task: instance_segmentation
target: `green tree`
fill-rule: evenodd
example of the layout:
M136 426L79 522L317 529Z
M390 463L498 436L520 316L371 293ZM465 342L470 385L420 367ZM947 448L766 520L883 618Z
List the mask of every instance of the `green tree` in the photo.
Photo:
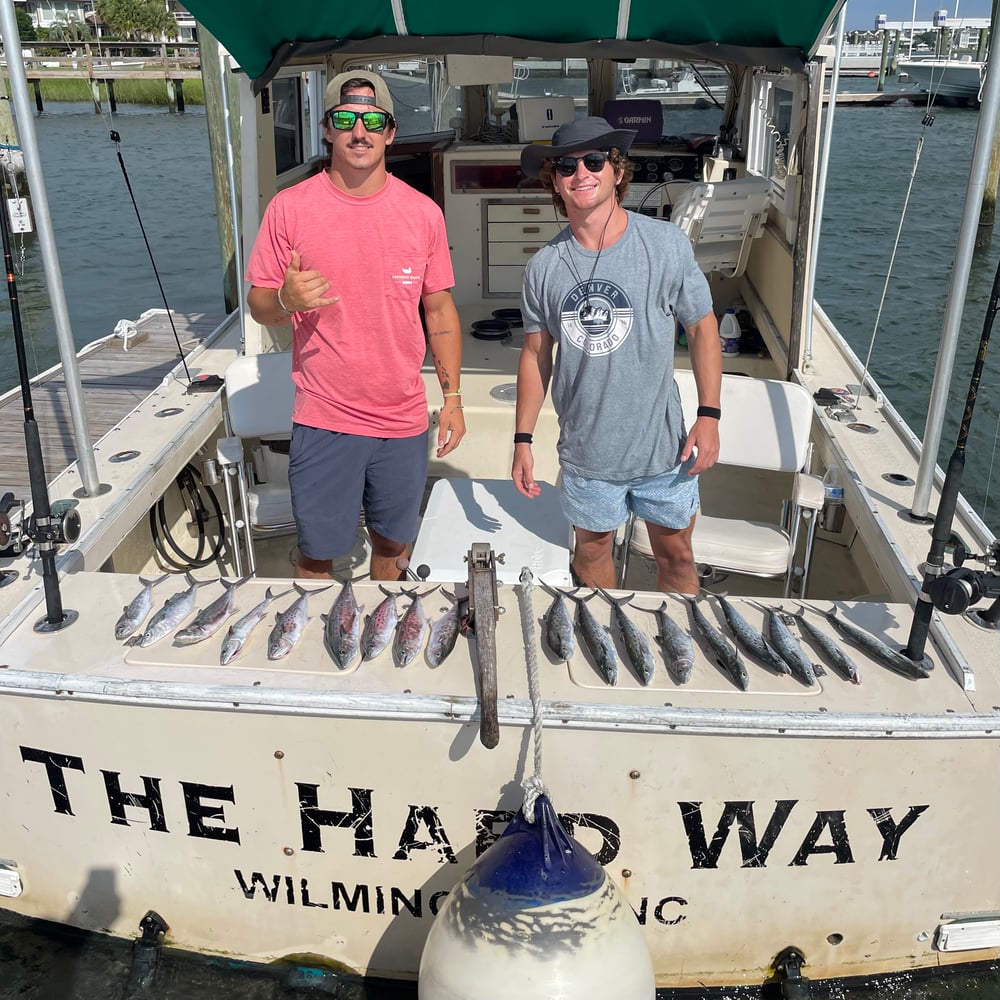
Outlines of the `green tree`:
M54 41L71 42L84 41L92 38L92 33L89 28L84 22L77 20L71 20L67 17L56 21L49 27L48 39Z
M29 15L22 9L19 8L15 10L17 26L19 35L22 41L32 41L37 40L37 32L33 21Z
M143 36L150 36L154 39L164 35L174 37L177 32L177 24L173 15L167 11L161 0L97 0L95 7L98 17L113 33L126 39L143 40Z

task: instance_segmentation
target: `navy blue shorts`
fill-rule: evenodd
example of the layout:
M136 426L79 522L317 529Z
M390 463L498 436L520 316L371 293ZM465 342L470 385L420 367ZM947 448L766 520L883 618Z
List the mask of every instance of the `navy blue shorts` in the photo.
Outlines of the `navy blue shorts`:
M428 467L427 432L405 438L379 438L360 436L293 424L288 469L292 505L301 553L314 560L334 559L351 551L355 546L359 515L363 508L368 527L387 539L408 544L415 538Z

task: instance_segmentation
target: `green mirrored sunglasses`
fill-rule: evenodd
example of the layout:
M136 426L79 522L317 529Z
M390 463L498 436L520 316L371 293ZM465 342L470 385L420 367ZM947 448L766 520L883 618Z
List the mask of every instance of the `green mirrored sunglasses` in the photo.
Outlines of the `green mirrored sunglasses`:
M333 129L341 131L352 130L359 118L367 132L380 132L393 122L392 116L382 111L359 112L346 110L336 110L328 112L327 117Z

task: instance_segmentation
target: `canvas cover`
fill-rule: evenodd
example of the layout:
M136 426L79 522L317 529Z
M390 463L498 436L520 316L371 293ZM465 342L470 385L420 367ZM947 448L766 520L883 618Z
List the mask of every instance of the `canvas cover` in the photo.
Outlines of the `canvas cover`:
M501 4L471 4L464 0L376 0L363 4L338 3L327 0L287 0L279 5L267 0L190 0L185 6L233 55L244 71L262 85L283 65L294 58L340 52L493 54L518 56L592 56L609 59L680 58L800 68L823 40L842 4L836 0L714 0L694 5L687 0L581 0L570 9L555 5L541 5L533 0L508 0Z

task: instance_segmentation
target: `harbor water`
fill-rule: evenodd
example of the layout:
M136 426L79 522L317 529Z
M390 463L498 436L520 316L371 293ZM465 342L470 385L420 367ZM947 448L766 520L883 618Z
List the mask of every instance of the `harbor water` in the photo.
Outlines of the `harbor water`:
M871 373L917 433L922 433L977 120L973 109L936 109L933 126L921 125L924 109L901 103L886 107L841 107L836 112L816 287L817 298L862 359L871 351ZM121 105L113 121L83 104L51 104L36 124L74 339L78 347L112 333L117 322L164 304L109 131L113 126L121 135L120 149L169 307L177 310L222 312L223 296L206 122L203 108L172 116L162 109ZM260 972L233 965L164 955L155 971L135 963L129 943L81 937L2 916L0 920L0 1000L83 1000L146 997L150 1000L262 1000L311 995L357 996L328 976L292 965ZM987 362L967 456L963 491L995 532L1000 528L996 465L1000 380L997 376L999 345L995 344ZM864 983L813 991L814 1000L983 1000L1000 997L1000 971L992 967L942 981L900 976L876 989ZM15 267L30 370L37 373L59 361L36 239L14 237ZM951 397L953 405L938 460L945 462L952 449L1000 252L999 235L990 248L977 256L970 282ZM10 316L6 303L0 303L0 393L17 384ZM667 132L711 131L718 123L718 112L667 111ZM888 282L887 275L914 158L921 136L924 141L904 227ZM725 990L710 995L735 998L751 994ZM407 992L393 988L380 996L402 998Z

